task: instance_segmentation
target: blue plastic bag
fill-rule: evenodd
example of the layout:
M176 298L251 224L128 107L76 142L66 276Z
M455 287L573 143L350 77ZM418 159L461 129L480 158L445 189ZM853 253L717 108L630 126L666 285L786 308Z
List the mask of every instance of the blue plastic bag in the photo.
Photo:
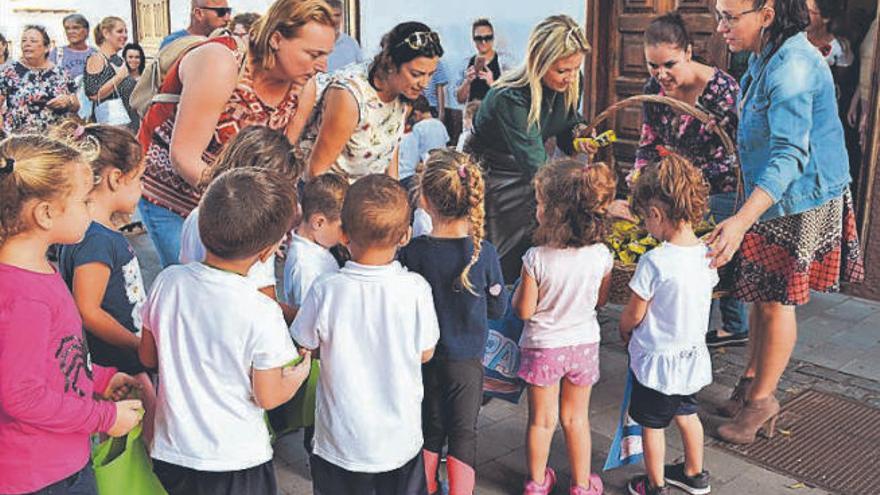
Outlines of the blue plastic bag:
M622 401L618 425L603 470L605 471L640 462L643 458L642 429L628 414L629 405L634 379L632 373L628 371L623 401Z
M489 333L482 362L485 373L483 389L485 398L498 398L517 404L525 387L525 383L517 376L520 363L520 350L518 344L523 328L523 321L516 317L511 303L512 297L519 283L518 279L509 293L507 310L502 318L497 320L489 320Z

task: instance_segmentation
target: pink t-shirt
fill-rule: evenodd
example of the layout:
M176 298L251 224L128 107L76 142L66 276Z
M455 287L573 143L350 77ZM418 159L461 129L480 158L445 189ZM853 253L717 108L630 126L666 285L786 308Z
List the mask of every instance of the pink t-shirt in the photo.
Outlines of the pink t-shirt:
M0 490L2 494L32 492L66 478L82 469L89 460L89 434L96 432L106 432L115 422L116 412L114 402L95 400L93 392L105 389L116 369L91 366L83 334L82 321L71 295L59 274L42 274L0 263Z

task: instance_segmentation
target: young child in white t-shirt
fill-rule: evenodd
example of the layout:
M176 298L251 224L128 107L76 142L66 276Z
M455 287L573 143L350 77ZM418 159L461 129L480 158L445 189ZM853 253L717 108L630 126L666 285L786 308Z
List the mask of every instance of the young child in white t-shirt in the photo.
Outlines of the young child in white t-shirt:
M620 319L620 335L628 345L633 382L629 414L641 426L647 474L631 479L628 484L629 493L642 495L665 494L667 483L695 495L710 494L709 474L703 467L703 429L697 414L696 392L712 382L711 360L705 340L710 312L712 291L719 279L707 256L708 248L694 233L693 226L703 219L708 203L708 187L701 172L683 157L664 150L658 162L642 169L633 186L633 204L635 212L642 218L649 233L663 243L641 257L629 286L633 293ZM665 445L665 429L673 419L681 432L685 455L685 462L664 467Z
M139 351L141 362L150 369L158 366L159 382L154 437L150 448L155 472L170 495L200 493L243 493L277 493L269 434L263 413L289 400L308 376L311 362L307 351L302 362L291 368L284 366L297 356L280 308L247 275L254 264L270 258L294 223L297 209L294 183L282 175L268 170L249 168L228 171L215 179L204 193L198 231L206 249L205 261L167 267L156 279L143 311L143 334Z
M295 309L300 307L313 282L324 274L338 271L339 265L329 250L340 243L342 237L341 222L341 211L344 197L349 187L349 182L337 174L327 173L311 179L303 187L301 200L302 218L301 223L293 230L284 268L284 299L289 306Z
M397 249L407 244L409 237L410 207L406 192L396 180L385 175L374 174L363 177L352 185L345 198L342 210L343 241L353 256L339 272L321 277L311 287L291 327L291 333L296 342L307 349L320 351L321 371L318 384L315 432L310 463L314 492L318 494L423 495L427 485L422 454L421 404L423 396L421 366L431 358L440 334L430 286L420 275L407 271L395 258Z
M520 341L521 362L518 374L528 384L529 402L529 422L527 434L527 456L529 473L524 493L534 495L551 493L556 481L555 473L547 464L551 442L557 423L557 416L562 417L572 476L570 491L571 495L597 495L603 492L603 483L598 475L590 473L591 442L588 412L591 388L599 379L599 350L600 332L596 310L607 302L613 257L603 242L607 230L604 214L614 197L616 183L613 171L605 163L587 164L574 160L563 160L544 165L535 176L538 227L534 237L536 246L525 252L520 283L511 301L524 326Z
M302 164L294 156L293 149L287 137L282 133L264 126L248 126L226 144L212 167L206 171L200 185L204 189L217 177L227 170L243 168L255 168L275 171L283 176L285 181L296 183L302 171ZM206 250L199 233L199 206L187 216L182 227L179 258L181 264L204 261L206 254ZM276 299L275 253L264 261L258 260L246 275L257 284L262 292L273 299ZM293 320L294 311L285 304L280 302L287 323Z

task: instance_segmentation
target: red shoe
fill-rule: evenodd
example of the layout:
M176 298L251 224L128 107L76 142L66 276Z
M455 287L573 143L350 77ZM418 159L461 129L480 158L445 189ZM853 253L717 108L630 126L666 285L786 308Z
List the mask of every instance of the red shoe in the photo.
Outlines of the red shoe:
M552 492L556 482L556 478L555 471L548 466L545 471L545 478L543 484L539 484L533 480L529 480L525 483L523 495L548 495Z

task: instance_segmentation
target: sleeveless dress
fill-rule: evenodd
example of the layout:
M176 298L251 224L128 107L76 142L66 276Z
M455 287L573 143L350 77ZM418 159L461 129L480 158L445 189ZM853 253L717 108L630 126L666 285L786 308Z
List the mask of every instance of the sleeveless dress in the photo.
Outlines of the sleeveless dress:
M146 158L143 199L167 209L183 217L187 216L198 204L200 192L187 183L177 172L170 159L170 142L176 118L177 103L156 103L151 105L143 120L138 137ZM247 70L242 75L220 116L210 141L202 156L203 161L209 166L213 164L224 145L244 128L253 125L261 125L283 132L298 109L298 94L291 91L286 95L278 106L273 107L263 102L254 90L252 76ZM160 88L160 93L180 94L182 87L179 75L179 65L183 55L170 69ZM231 37L216 37L194 46L200 46L207 43L220 43L235 53L236 60L241 62L245 54L238 51L236 43Z

